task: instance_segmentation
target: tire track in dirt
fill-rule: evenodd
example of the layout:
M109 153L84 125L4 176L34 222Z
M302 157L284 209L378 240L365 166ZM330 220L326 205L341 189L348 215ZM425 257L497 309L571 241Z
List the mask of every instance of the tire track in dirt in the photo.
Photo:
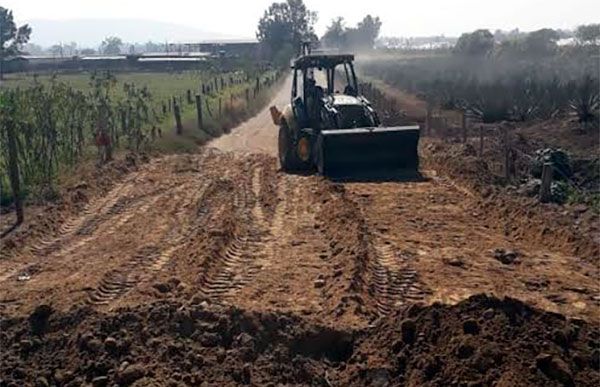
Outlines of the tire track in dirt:
M410 253L401 251L391 242L386 238L377 234L372 237L372 242L376 253L375 258L371 263L370 270L372 270L375 283L374 286L376 294L377 308L380 315L384 316L396 310L409 303L421 302L425 300L427 293L419 282L417 272L410 262L414 257Z
M114 235L124 225L136 215L143 214L155 205L160 200L173 193L180 191L182 182L176 179L158 184L153 184L154 180L152 176L160 171L162 167L176 163L178 159L171 156L151 162L149 166L141 171L135 172L122 183L116 187L103 199L98 199L83 211L83 216L65 226L65 233L56 239L48 246L38 251L37 255L46 256L54 251L57 257L68 255L90 243L98 237L104 237ZM199 156L196 161L198 165L202 164L204 156Z
M420 279L419 274L413 262L418 257L407 248L401 248L403 240L388 234L396 219L391 219L389 211L372 205L371 198L383 195L376 185L359 183L361 184L333 185L332 199L337 202L334 207L339 209L336 217L346 218L345 225L356 235L352 236L339 232L331 237L336 249L334 256L339 255L345 259L353 262L352 277L348 279L351 285L347 295L358 305L359 312L367 314L374 312L379 316L385 316L400 308L410 304L426 301L430 292ZM344 246L336 242L343 239Z
M143 167L140 171L134 172L129 175L106 194L90 201L82 211L82 215L66 220L59 228L58 235L50 238L41 238L37 241L33 241L27 250L34 255L46 256L60 249L69 238L89 235L96 231L99 225L114 216L123 213L128 208L143 200L147 196L151 196L159 194L173 186L162 187L158 189L151 185L143 185L150 175L159 171L163 166L173 160L175 156L167 156L152 161ZM141 183L148 191L136 192Z
M188 160L182 160L174 166L174 173L199 172L190 180L169 192L177 199L172 207L176 209L172 215L172 221L160 240L152 246L142 247L141 253L136 253L116 271L117 281L114 280L115 272L110 272L106 274L98 286L90 295L89 302L98 305L110 303L111 307L115 307L112 302L122 298L132 289L150 285L154 280L180 251L190 247L191 242L198 233L202 233L207 227L219 221L228 204L225 193L230 189L229 181L221 178L229 175L220 169L227 164L228 155L207 152L201 156ZM107 283L117 283L116 290L100 298ZM197 164L197 167L190 166L187 164ZM145 255L145 259L140 259L140 255ZM178 197L177 193L182 193L182 197Z
M379 198L389 194L390 189L398 188L397 184L381 188L372 184L349 184L348 189L358 207L367 229L367 239L372 248L368 266L370 281L370 286L373 290L379 316L385 316L407 305L426 301L427 296L431 293L420 280L418 272L413 264L417 256L408 249L401 247L403 242L394 232L394 223L403 220L390 219L391 214L388 208L373 205L372 198Z
M116 187L114 191L126 196L102 201L104 219L90 235L67 237L61 250L47 256L37 256L36 272L27 281L0 283L0 289L5 290L6 300L17 299L9 308L16 309L25 304L24 297L16 297L12 295L23 294L38 300L56 299L57 306L81 301L93 304L110 304L136 286L151 279L154 273L162 270L191 231L196 205L201 192L213 178L203 179L210 175L211 161L205 164L203 155L163 158L151 168L145 169L128 180L134 183L133 191L121 190ZM215 162L223 161L213 156ZM57 299L59 293L66 295Z
M213 264L207 273L201 276L200 292L209 297L224 299L231 297L233 293L252 281L261 269L260 261L268 235L268 226L259 196L260 197L262 166L254 164L250 168L242 169L242 178L238 180L233 195L233 215L238 226L233 228L233 232L223 249L217 251L209 259Z
M118 268L105 274L100 283L89 295L88 302L93 305L104 305L124 295L129 290L150 279L154 272L160 271L169 261L173 255L181 246L189 236L192 231L192 223L188 215L192 206L205 192L209 184L206 180L195 189L191 189L193 184L182 186L181 191L190 192L185 199L181 202L179 210L174 214L175 226L171 231L167 232L157 245L144 246L126 262ZM148 208L152 207L156 202L155 201L148 203Z
M36 264L31 262L37 257L46 257L60 249L62 243L67 239L76 236L78 231L82 229L86 223L97 217L101 214L108 212L109 209L114 206L119 199L122 191L127 187L131 188L131 184L126 183L134 178L131 175L126 181L114 188L105 196L94 199L87 203L83 210L81 216L73 217L67 220L60 226L56 235L49 237L43 236L33 240L21 252L17 254L19 259L27 262L0 272L0 282L31 271L27 270Z
M138 242L142 244L130 258L111 269L103 275L98 286L89 292L88 302L95 305L106 304L122 295L135 286L142 280L145 270L156 263L161 258L163 246L169 234L168 230L171 224L167 222L159 223L153 230L153 234L162 235L157 242L148 244L142 239ZM95 233L71 245L66 250L61 250L60 255L52 258L66 257L78 250L84 251L86 246L92 244L96 239L109 240L114 238L129 239L128 234L136 224L128 224L135 219L152 219L158 208L162 207L159 203L166 203L172 198L189 191L191 187L187 183L170 190L161 190L160 194L148 199L139 207L130 208L125 212L102 224ZM88 271L84 264L67 278L80 276ZM132 232L131 237L136 236Z
M326 323L356 325L356 316L351 315L340 318L339 307L346 295L342 289L348 286L342 273L346 263L334 262L331 258L336 248L331 246L328 237L328 227L333 226L320 217L321 213L331 213L327 199L327 189L323 189L323 180L314 176L305 177L280 173L279 178L278 191L276 195L269 193L269 197L278 197L277 202L272 205L272 219L269 223L268 238L259 259L262 269L253 281L237 292L231 302L245 309L261 311L269 310L279 313L293 313Z
M50 239L43 239L32 245L30 251L36 255L41 255L45 256L59 250L66 239L82 235L89 235L96 229L96 225L103 219L111 215L119 214L125 206L126 198L132 198L128 200L135 200L130 196L134 186L133 181L136 177L132 176L122 183L113 188L106 196L93 200L84 208L82 216L71 219L67 221L60 227L58 236Z
M50 264L54 261L67 258L75 252L82 249L99 237L109 236L114 234L133 217L140 213L144 213L147 209L157 202L168 188L163 188L139 195L132 195L129 190L125 190L129 196L112 198L101 201L105 204L100 206L99 214L86 214L80 218L69 221L67 225L61 227L61 233L56 237L38 242L21 254L21 259L29 262L0 275L0 282L13 279L21 273L28 273L32 267L38 268L41 266ZM116 187L113 194L125 191ZM146 198L151 198L149 202L143 203Z

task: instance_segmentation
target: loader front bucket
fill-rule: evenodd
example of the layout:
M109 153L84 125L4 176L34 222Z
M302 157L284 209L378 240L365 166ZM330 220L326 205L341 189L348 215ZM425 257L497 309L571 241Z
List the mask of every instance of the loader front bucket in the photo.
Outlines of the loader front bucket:
M418 126L405 126L401 127L385 127L325 130L321 131L317 140L317 147L318 155L317 164L319 171L322 175L334 177L343 177L366 172L399 172L411 174L417 174L419 165L418 146L420 132Z

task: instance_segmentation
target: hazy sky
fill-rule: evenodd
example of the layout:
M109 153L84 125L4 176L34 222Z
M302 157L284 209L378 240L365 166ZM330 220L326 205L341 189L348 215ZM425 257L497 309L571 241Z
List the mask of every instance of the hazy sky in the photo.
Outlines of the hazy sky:
M352 25L368 13L380 16L383 22L382 34L390 36L418 36L444 34L450 36L480 28L499 29L512 29L516 27L526 31L543 27L570 28L583 23L598 22L600 18L600 0L497 0L493 1L475 0L414 0L408 1L394 0L304 0L309 8L318 12L319 18L317 29L319 36L333 17L342 16ZM254 37L258 19L273 0L212 0L208 1L160 0L1 0L1 5L13 10L18 21L25 21L33 19L109 18L140 18L181 24L238 37Z

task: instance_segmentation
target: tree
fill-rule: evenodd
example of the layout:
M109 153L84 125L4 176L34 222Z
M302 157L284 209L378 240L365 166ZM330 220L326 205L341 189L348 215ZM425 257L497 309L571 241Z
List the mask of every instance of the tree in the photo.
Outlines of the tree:
M159 43L155 43L151 41L147 41L149 42L145 43L144 48L143 47L144 52L154 53L155 52L162 52L164 49L164 44Z
M83 56L91 55L95 55L97 51L91 48L84 48L79 51L80 55L85 55Z
M49 50L53 57L64 57L64 49L62 44L55 44L50 47Z
M327 27L325 34L321 37L321 43L324 47L333 48L340 48L345 46L346 29L344 20L341 16L337 18L332 20L331 25Z
M0 6L0 80L3 80L3 65L6 58L17 55L22 52L20 50L22 46L28 42L32 29L26 24L17 28L14 22L12 11Z
M41 46L36 44L30 43L28 43L22 47L24 48L22 49L25 54L32 55L40 55L44 54L44 48Z
M293 52L299 52L303 41L317 41L314 31L314 25L317 19L316 13L308 10L302 0L286 0L286 2L274 3L266 10L258 25L257 37L259 41L267 46L273 55L283 52L289 53L293 55Z
M382 24L379 18L368 15L354 28L345 28L344 21L341 17L332 20L332 24L328 27L322 38L323 44L328 47L355 49L372 49L378 36Z
M553 54L556 50L557 46L557 42L559 38L559 34L554 30L546 28L528 33L523 40L523 48L526 54L533 55L539 55L541 56Z
M357 30L359 41L358 47L372 49L374 45L375 41L379 35L382 23L379 17L372 17L371 15L367 15L362 21L358 23Z
M458 40L454 49L456 53L481 56L486 55L491 52L494 46L494 37L488 29L480 29L470 33L463 33Z
M113 37L108 37L102 42L101 47L101 51L103 54L110 55L117 55L121 53L121 47L123 44L122 40L118 37L117 37L111 36Z
M63 51L65 56L69 56L71 57L77 55L77 43L75 42L71 42L71 43L63 45Z
M575 36L578 41L582 44L600 44L600 24L589 24L587 25L582 25L578 26L575 32Z

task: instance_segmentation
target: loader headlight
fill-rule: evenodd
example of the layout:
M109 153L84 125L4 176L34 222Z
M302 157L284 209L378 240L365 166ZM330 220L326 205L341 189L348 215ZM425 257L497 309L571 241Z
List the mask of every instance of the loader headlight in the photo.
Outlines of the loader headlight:
M297 152L300 159L305 162L309 160L310 156L310 143L308 138L304 137L302 137L298 142L297 148Z

